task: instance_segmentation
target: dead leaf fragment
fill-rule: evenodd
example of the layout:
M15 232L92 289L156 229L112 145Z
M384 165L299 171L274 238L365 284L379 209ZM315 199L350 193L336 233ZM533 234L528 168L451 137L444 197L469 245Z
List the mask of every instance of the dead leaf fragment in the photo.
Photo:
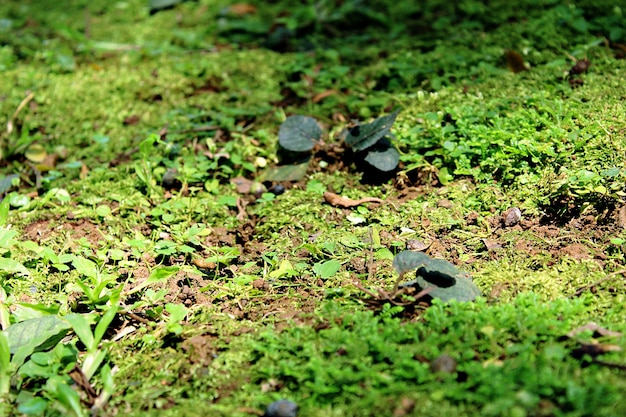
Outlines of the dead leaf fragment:
M455 372L457 367L457 363L455 359L450 356L446 354L442 354L430 362L430 368L433 373L451 373Z
M406 248L407 250L416 251L424 251L430 247L430 244L427 244L420 240L412 239L411 239L406 242Z
M483 238L482 241L488 251L500 249L502 248L502 244L499 241L487 239Z
M410 415L413 411L416 405L416 401L410 398L406 397L402 397L399 403L396 407L393 413L393 417L402 417Z
M581 343L579 347L575 348L572 352L572 354L575 358L579 359L586 355L587 355L594 359L598 356L611 352L616 352L621 351L620 346L607 344L593 343Z
M573 330L566 335L570 338L573 338L579 334L586 331L592 331L594 337L620 337L622 334L618 332L611 331L598 325L598 324L594 322L590 322Z
M618 214L618 225L622 228L626 228L626 205L624 205L619 209Z
M134 114L124 118L123 123L124 126L136 125L140 120L140 116L136 114Z
M245 3L238 3L231 5L228 9L228 13L237 16L241 16L249 14L254 14L257 12L257 8L253 5Z
M514 73L522 72L529 70L521 54L513 50L506 50L504 55L508 69Z
M230 180L231 183L235 185L236 189L236 191L240 194L246 194L250 193L251 188L253 183L254 182L250 180L243 177L238 177Z
M586 73L589 68L591 64L592 63L588 60L584 59L585 60L579 60L571 67L570 72L569 70L570 75L576 75Z
M327 203L333 206L347 208L351 207L355 207L365 203L384 203L384 200L378 199L380 198L367 197L356 200L348 199L350 198L343 197L331 192L324 192L324 198Z
M314 96L311 100L313 103L317 103L332 95L337 94L336 90L331 89L319 93Z

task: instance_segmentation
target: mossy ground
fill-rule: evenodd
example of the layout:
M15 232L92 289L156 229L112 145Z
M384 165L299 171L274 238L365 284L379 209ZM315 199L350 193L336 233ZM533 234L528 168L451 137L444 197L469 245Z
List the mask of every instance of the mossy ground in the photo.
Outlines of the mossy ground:
M299 404L302 416L490 415L495 416L617 416L626 414L624 371L626 293L624 289L626 113L623 53L626 35L620 2L599 7L590 2L528 1L518 5L432 2L319 2L312 6L260 1L254 8L214 1L186 2L151 16L144 0L84 2L22 1L0 5L0 97L2 195L12 203L6 222L18 235L3 230L3 256L21 264L2 263L2 326L51 314L102 314L118 304L120 310L100 345L115 376L110 398L96 409L102 415L257 416L273 399L290 398ZM354 119L370 120L400 105L402 110L393 128L402 165L392 180L376 185L363 184L360 172L323 149L314 154L305 180L286 184L284 195L242 194L233 180L258 178L265 166L277 164L277 132L287 114L315 116L326 130L325 143L337 144L340 131ZM395 284L392 257L414 240L424 243L430 256L446 259L471 275L484 296L472 304L413 303L407 308L374 302L359 288L389 290ZM3 372L12 382L1 403L9 415L82 415L95 401L69 375L74 365L84 366L83 354L63 363ZM351 198L376 197L386 201L346 209L323 203L326 190ZM591 321L622 335L567 334ZM83 405L73 408L57 385L73 383ZM571 76L569 55L592 62L586 73ZM518 72L505 58L507 49L519 52L529 70ZM100 369L89 381L96 393L107 392L106 371ZM521 222L505 226L502 213L515 206L522 210ZM436 372L434 362L446 354L456 365L450 372ZM180 184L169 189L161 184L170 168L177 168ZM330 259L342 264L338 272L325 275L319 268ZM84 339L65 341L84 353ZM580 351L597 343L601 356Z

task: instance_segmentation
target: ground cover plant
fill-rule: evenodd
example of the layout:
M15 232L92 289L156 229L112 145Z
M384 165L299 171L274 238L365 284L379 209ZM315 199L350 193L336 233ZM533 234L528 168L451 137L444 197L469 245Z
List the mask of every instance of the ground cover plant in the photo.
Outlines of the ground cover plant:
M2 3L0 14L0 415L21 416L99 415L280 416L618 416L626 414L626 337L626 209L625 10L621 1L442 2L321 0L316 2L130 1L61 2L34 0Z

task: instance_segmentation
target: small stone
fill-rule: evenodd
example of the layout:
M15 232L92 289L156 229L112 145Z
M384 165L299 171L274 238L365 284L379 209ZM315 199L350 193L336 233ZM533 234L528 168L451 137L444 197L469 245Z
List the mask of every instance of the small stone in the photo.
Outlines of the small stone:
M455 359L450 356L446 354L443 354L431 361L430 366L431 371L435 373L452 373L456 371L457 363Z
M270 287L267 281L263 279L259 278L259 279L252 281L252 284L253 288L260 290L268 290Z
M277 184L273 186L267 191L275 195L280 195L284 193L285 192L285 188L284 186L280 184Z
M294 402L287 400L280 400L272 403L268 406L265 412L264 417L297 417L298 407Z
M406 248L407 250L416 251L422 251L426 250L429 246L430 245L425 244L422 240L411 239L406 242Z
M165 173L162 180L162 187L167 190L180 189L182 185L181 181L177 178L178 174L178 170L175 168L169 168Z
M517 224L518 224L521 219L521 214L522 214L520 209L516 207L514 207L507 210L503 213L503 217L504 225L507 227L511 227Z

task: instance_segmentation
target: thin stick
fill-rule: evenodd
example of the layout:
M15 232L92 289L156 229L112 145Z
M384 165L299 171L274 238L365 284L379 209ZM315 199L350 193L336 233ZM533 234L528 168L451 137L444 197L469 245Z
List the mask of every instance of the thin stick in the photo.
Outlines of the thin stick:
M146 325L150 325L151 323L152 322L139 316L129 311L124 311L126 312L121 312L121 314L126 315L132 319L137 321Z
M368 227L368 231L370 242L369 252L368 267L368 282L372 282L371 281L373 273L373 245L374 247L373 234L372 227Z
M380 299L380 297L379 295L372 292L373 291L368 290L361 285L358 281L354 280L352 283L356 288L364 292L372 297L376 299Z
M13 123L22 109L34 98L34 92L30 92L21 102L18 106L16 110L7 123L7 134L11 134L13 130Z
M578 296L584 292L604 282L612 280L615 276L619 275L623 275L626 274L626 269L623 269L618 271L611 273L607 275L601 279L578 290L574 293L568 296L567 298L571 298L577 296Z

